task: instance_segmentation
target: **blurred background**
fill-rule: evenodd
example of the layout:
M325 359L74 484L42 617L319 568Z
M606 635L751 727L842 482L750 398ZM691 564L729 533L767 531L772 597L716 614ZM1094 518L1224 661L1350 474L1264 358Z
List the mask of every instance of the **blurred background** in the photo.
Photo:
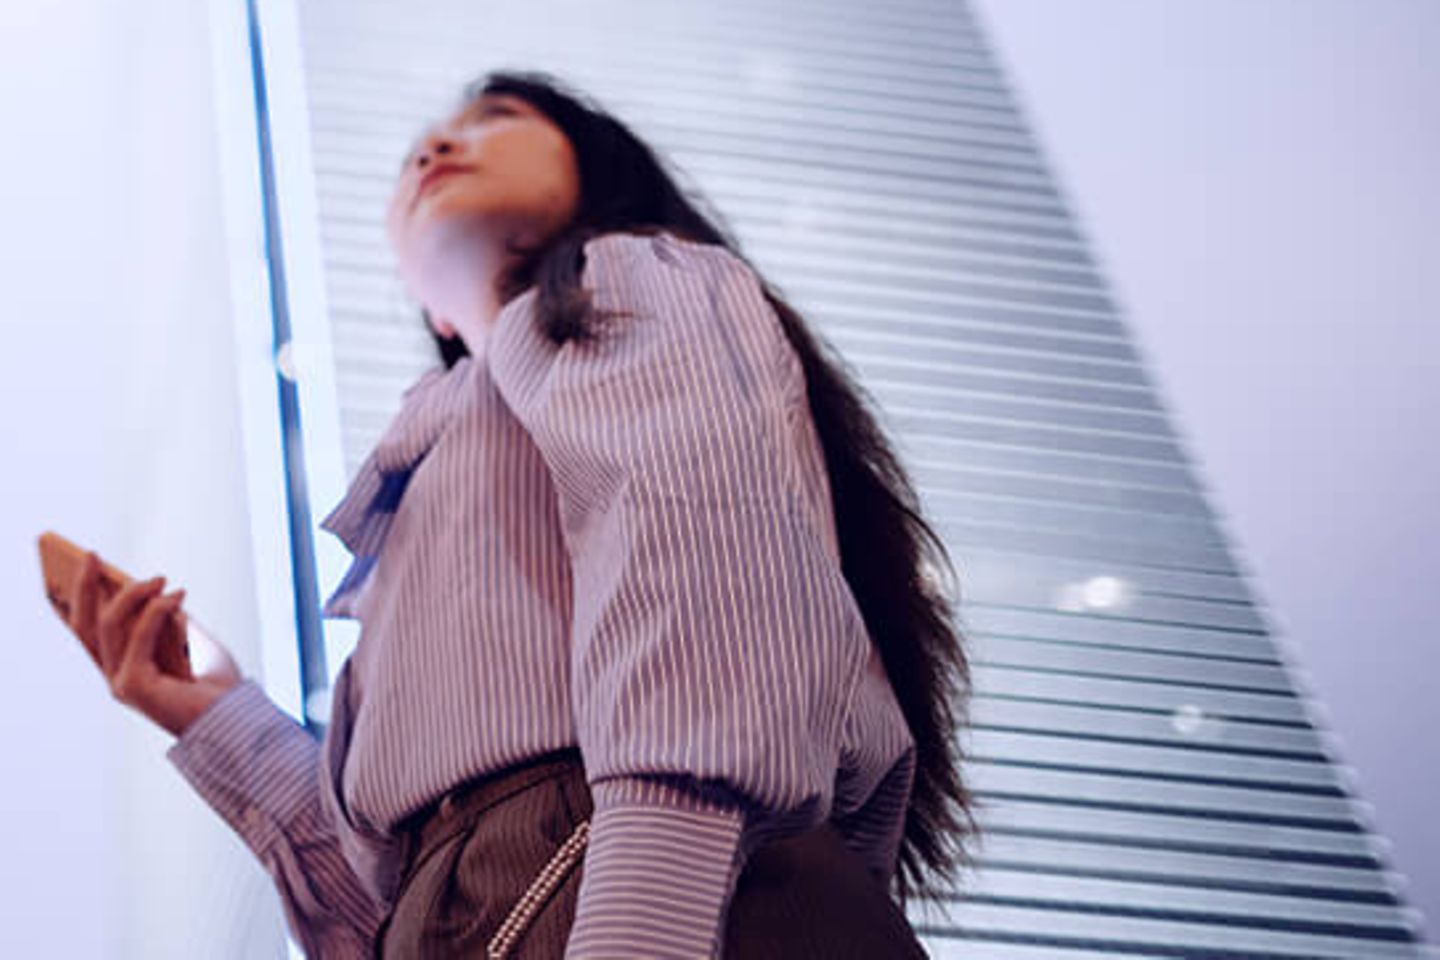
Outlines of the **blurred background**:
M1440 912L1440 701L1433 697L1440 341L1440 192L1428 174L1439 162L1440 9L1425 0L903 0L884 6L810 0L510 6L211 0L204 4L19 1L0 7L0 116L6 130L0 272L10 293L0 363L8 509L0 517L12 641L4 647L0 715L9 763L0 830L15 867L2 882L4 954L128 958L286 956L284 920L264 869L164 760L171 738L117 704L43 600L33 538L54 528L142 577L162 573L298 722L324 723L328 682L356 640L349 622L320 622L314 602L340 579L347 554L315 527L411 383L436 358L381 243L380 207L407 142L485 68L528 65L557 72L633 123L715 204L756 262L855 366L880 402L958 563L977 671L970 776L985 806L986 845L948 915L915 914L935 957L1410 957Z

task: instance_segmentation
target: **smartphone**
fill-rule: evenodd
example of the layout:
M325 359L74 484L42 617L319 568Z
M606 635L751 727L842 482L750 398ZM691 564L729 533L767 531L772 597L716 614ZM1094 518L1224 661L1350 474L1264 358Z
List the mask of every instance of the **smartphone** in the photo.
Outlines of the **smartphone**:
M37 540L46 594L55 612L69 625L71 599L75 582L85 558L86 551L58 533L46 530ZM178 608L162 624L157 642L156 663L163 672L185 679L193 679L189 647L186 615ZM109 600L133 580L127 573L102 559L97 580L100 603Z

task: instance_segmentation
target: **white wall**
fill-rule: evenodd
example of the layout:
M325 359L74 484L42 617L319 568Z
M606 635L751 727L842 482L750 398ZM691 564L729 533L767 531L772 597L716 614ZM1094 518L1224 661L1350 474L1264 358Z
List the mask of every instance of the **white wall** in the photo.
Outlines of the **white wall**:
M258 631L236 379L214 127L206 4L131 0L9 0L0 6L0 118L7 148L0 152L0 288L3 292L0 392L6 509L0 512L0 603L8 613L0 653L0 726L6 761L0 798L0 845L7 863L0 885L0 956L161 959L284 957L283 922L269 877L222 821L199 800L162 754L173 738L111 699L87 656L49 610L41 591L34 536L52 527L144 577L161 574L188 590L187 606L233 648L247 673L259 673Z
M1339 746L1411 883L1413 903L1427 914L1431 939L1440 934L1440 643L1436 593L1440 562L1440 163L1440 4L1420 0L973 0L1132 329L1182 436L1283 643L1322 702Z

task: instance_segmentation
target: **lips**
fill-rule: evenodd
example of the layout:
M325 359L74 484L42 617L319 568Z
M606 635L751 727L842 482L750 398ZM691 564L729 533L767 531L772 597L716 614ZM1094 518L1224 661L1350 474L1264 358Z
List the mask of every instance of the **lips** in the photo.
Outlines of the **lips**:
M435 182L448 174L474 172L474 167L451 164L441 164L431 169L422 177L417 185L411 206L413 206L429 187Z

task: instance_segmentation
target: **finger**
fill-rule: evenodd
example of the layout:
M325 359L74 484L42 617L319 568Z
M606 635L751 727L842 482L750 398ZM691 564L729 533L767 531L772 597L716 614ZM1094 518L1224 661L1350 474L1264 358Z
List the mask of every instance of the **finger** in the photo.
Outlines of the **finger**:
M152 597L145 605L132 629L116 673L115 693L124 700L132 700L140 688L139 681L147 675L159 672L154 659L160 632L165 619L170 616L183 600L185 591L183 589L167 595Z
M118 594L104 605L99 614L97 625L97 631L102 667L107 677L113 677L121 661L125 646L129 638L130 626L137 614L139 606L162 589L165 577L157 577L146 581L133 581L125 585Z

